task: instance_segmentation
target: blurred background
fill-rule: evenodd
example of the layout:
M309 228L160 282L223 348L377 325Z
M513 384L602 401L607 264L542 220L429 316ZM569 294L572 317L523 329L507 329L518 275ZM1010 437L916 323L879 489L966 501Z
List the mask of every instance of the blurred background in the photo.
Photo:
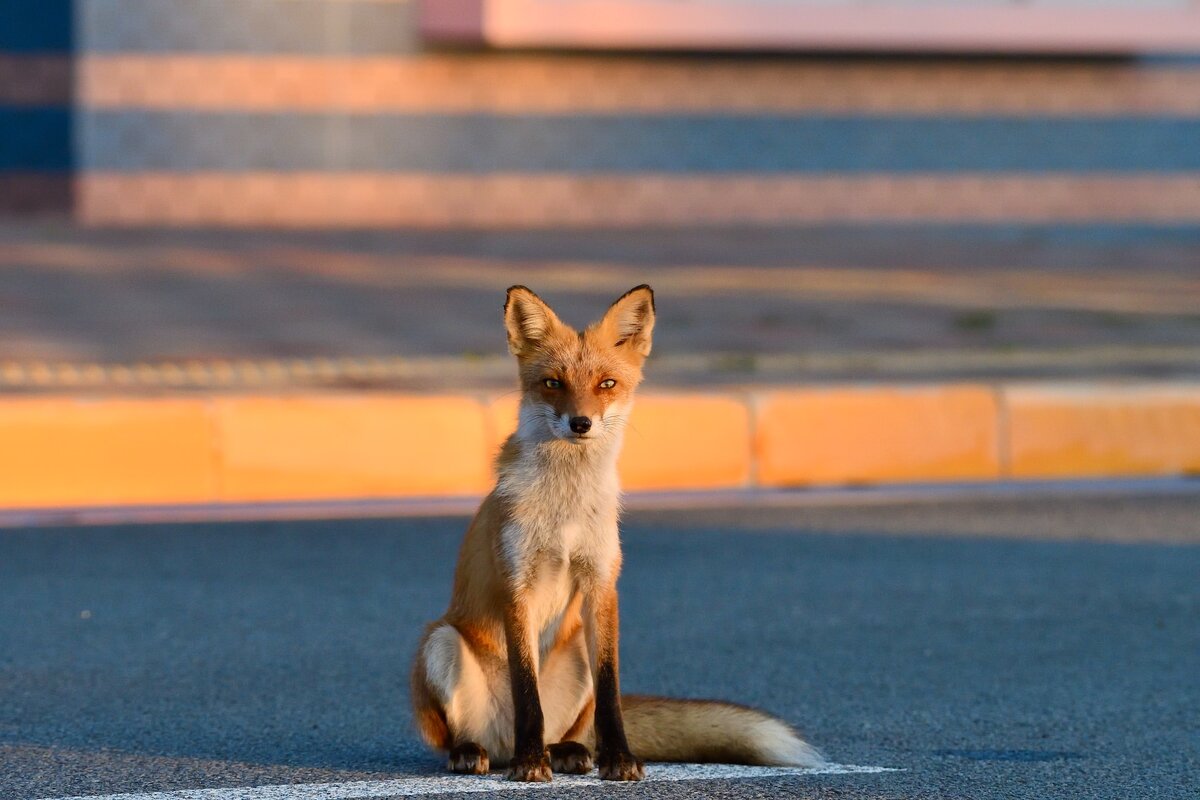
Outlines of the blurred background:
M660 321L650 377L652 387L792 386L832 382L1195 377L1200 369L1200 3L1195 0L620 0L0 0L0 391L15 394L325 388L477 391L510 387L513 378L499 319L504 288L519 281L541 293L572 323L583 324L628 287L649 281L658 291Z

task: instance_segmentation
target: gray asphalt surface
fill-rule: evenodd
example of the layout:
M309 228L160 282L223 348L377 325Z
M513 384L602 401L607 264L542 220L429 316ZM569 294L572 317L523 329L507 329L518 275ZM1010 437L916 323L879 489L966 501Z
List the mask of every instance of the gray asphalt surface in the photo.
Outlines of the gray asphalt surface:
M732 699L772 709L797 725L836 762L901 767L894 773L551 790L537 796L565 795L875 798L1195 798L1200 780L1200 494L1166 497L960 500L912 506L634 513L627 520L622 584L623 684L627 691ZM15 800L99 793L369 779L436 772L440 763L413 739L406 703L407 669L419 630L444 607L462 518L127 526L0 531L0 798Z

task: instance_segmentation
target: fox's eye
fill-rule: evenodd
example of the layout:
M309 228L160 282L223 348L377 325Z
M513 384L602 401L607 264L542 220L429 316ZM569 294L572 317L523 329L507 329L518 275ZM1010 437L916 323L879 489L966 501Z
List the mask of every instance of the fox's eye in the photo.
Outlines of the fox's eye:
M616 381L613 379L606 379L599 384L599 388L606 389L610 389L616 386Z
M553 389L560 389L562 386L562 382L559 380L551 378L543 379L543 383L546 388Z

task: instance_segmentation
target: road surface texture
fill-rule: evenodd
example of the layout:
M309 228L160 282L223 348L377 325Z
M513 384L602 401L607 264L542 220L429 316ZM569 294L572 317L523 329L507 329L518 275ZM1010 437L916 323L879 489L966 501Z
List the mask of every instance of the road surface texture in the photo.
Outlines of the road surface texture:
M571 784L512 791L548 797L1077 798L1195 798L1200 780L1200 492L1164 495L975 498L892 505L629 513L624 532L626 567L622 580L623 683L626 691L727 698L771 709L794 723L836 763L897 768L896 772L660 782L629 786ZM419 789L410 775L438 775L439 761L414 741L407 704L407 670L419 631L444 608L463 518L395 519L17 529L0 531L0 797L11 800L186 789L378 781L373 797ZM282 789L258 794L211 793L209 800L289 797Z
M587 323L621 292L647 281L657 290L659 318L651 374L659 386L879 379L1139 376L1200 377L1200 228L820 226L802 228L373 232L90 230L46 223L0 223L0 392L78 388L79 366L153 364L181 367L234 360L393 359L390 365L305 364L293 372L334 385L422 389L510 386L514 370L505 349L500 310L505 288L519 282L538 290L572 324ZM135 389L144 374L148 388L176 387L143 370L112 380L110 388ZM253 387L284 369L249 370ZM59 381L46 366L73 365Z

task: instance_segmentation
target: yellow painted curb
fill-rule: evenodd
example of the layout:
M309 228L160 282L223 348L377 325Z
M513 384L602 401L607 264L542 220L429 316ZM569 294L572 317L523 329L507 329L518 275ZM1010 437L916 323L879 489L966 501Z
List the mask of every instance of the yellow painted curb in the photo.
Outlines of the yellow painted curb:
M697 394L647 394L637 399L624 435L624 446L618 465L622 487L629 490L709 489L748 486L752 469L750 447L750 416L745 402L733 396ZM518 399L510 395L495 399L489 409L493 434L491 450L493 455L516 426Z
M728 488L748 485L752 476L751 439L751 419L746 403L738 398L712 395L648 395L638 400L631 414L619 463L622 484L631 489L651 490Z
M1035 385L1006 387L1004 394L1008 417L1011 475L1020 478L1104 477L1193 474L1200 473L1200 384L1192 385L1130 386L1108 385Z
M210 422L205 400L165 399L78 400L66 398L7 398L0 402L0 508L187 503L209 502L213 497L216 479Z
M489 479L483 408L477 400L462 396L426 397L382 394L220 398L214 401L220 458L221 500L246 501L448 495L480 493L488 487Z
M984 386L941 386L895 387L889 386L806 389L766 392L758 398L756 449L759 484L771 487L825 484L994 479L1000 477L996 422L997 411L994 391Z
M1188 384L951 385L805 388L744 394L645 394L637 401L619 465L624 487L634 491L917 482L1200 474L1200 383ZM150 399L84 399L33 397L0 399L0 509L480 495L492 486L491 457L515 426L517 397L508 395L487 401L467 395L422 396L393 393L317 393L285 396L237 395Z

